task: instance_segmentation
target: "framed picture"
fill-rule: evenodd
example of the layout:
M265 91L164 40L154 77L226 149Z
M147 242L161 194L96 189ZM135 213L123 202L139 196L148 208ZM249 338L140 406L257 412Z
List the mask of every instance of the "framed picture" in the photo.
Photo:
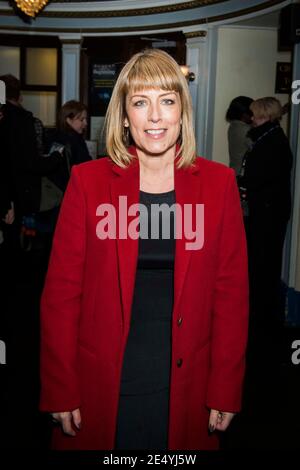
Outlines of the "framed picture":
M292 76L292 67L291 63L287 62L277 62L276 69L276 74L275 93L278 94L282 93L283 94L290 94L291 92Z

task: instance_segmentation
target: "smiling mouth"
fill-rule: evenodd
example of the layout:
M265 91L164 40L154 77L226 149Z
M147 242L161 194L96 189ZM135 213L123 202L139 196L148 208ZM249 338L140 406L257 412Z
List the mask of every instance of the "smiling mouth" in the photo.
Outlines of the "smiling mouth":
M150 130L145 130L146 133L152 135L159 135L165 132L167 130L165 129L148 129Z

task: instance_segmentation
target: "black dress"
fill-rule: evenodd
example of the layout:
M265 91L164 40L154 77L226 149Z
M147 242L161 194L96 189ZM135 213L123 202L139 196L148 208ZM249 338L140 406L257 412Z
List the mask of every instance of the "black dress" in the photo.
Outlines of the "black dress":
M140 191L140 201L147 209L147 215L140 215L140 228L139 251L131 318L130 330L125 352L121 379L120 398L117 424L116 441L116 449L167 449L170 369L171 361L171 335L173 300L173 278L175 249L174 226L174 212L168 218L168 209L159 219L156 226L153 214L151 219L151 210L154 205L166 203L170 208L175 202L175 191L157 194L147 193ZM167 232L163 238L162 227L170 228L170 236ZM148 221L148 231L144 232L141 228L146 226ZM156 227L158 229L157 239L153 233Z

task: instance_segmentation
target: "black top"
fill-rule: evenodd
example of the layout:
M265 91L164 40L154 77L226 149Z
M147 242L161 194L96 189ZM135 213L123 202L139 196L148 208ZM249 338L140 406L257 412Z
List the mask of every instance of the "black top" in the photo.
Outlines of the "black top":
M52 138L52 142L57 142L69 147L69 151L70 165L73 166L73 165L83 163L91 160L87 146L83 135L70 128L68 131L57 131Z
M65 165L56 172L51 175L51 179L61 190L65 191L70 177L70 168L75 165L92 160L85 141L83 135L70 128L69 130L64 132L60 131L56 131L52 136L48 137L48 152L50 152L53 144L57 143L61 144L65 147L63 155L64 155Z
M175 191L157 194L151 194L140 191L140 203L144 206L141 212L140 221L140 232L138 261L132 309L130 330L124 357L121 385L121 395L140 395L153 393L161 390L168 389L169 385L171 354L171 333L173 302L173 274L175 250L175 239L174 234L175 226L173 212L169 218L169 209L175 202ZM160 204L166 204L167 210L161 214L157 219L155 211ZM154 237L156 228L159 236L155 239L151 238L151 226ZM165 238L170 227L170 237ZM159 221L156 227L156 219ZM148 231L146 226L148 221Z
M0 213L1 217L5 214L10 206L10 201L14 201L16 213L20 215L28 214L39 211L41 194L41 176L48 176L59 168L62 160L60 155L55 155L50 159L39 156L33 114L22 107L8 102L2 107L3 117L0 123L1 156L0 165Z
M253 128L249 131L248 136L252 139L253 143L252 147L245 157L245 165L244 176L242 181L243 185L247 190L247 194L249 205L249 215L267 211L276 217L280 216L288 219L290 215L291 205L290 176L292 165L292 155L288 139L277 121L273 122L269 121L261 125Z

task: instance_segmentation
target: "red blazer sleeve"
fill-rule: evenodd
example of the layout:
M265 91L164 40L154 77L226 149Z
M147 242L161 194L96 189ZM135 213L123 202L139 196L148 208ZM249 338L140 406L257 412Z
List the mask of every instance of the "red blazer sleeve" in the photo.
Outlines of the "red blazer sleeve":
M243 222L238 191L233 172L229 176L224 200L223 217L220 234L218 270L214 295L213 320L212 325L211 364L207 395L207 407L215 409L232 412L239 411L241 404L242 387L245 365L245 353L248 329L248 270L246 244Z
M80 316L80 309L82 289L83 269L85 257L85 240L86 236L85 225L85 200L77 168L73 167L71 177L63 201L56 229L50 261L41 303L41 395L40 406L42 410L55 412L72 410L80 406L80 398L77 374L77 359L78 327Z

